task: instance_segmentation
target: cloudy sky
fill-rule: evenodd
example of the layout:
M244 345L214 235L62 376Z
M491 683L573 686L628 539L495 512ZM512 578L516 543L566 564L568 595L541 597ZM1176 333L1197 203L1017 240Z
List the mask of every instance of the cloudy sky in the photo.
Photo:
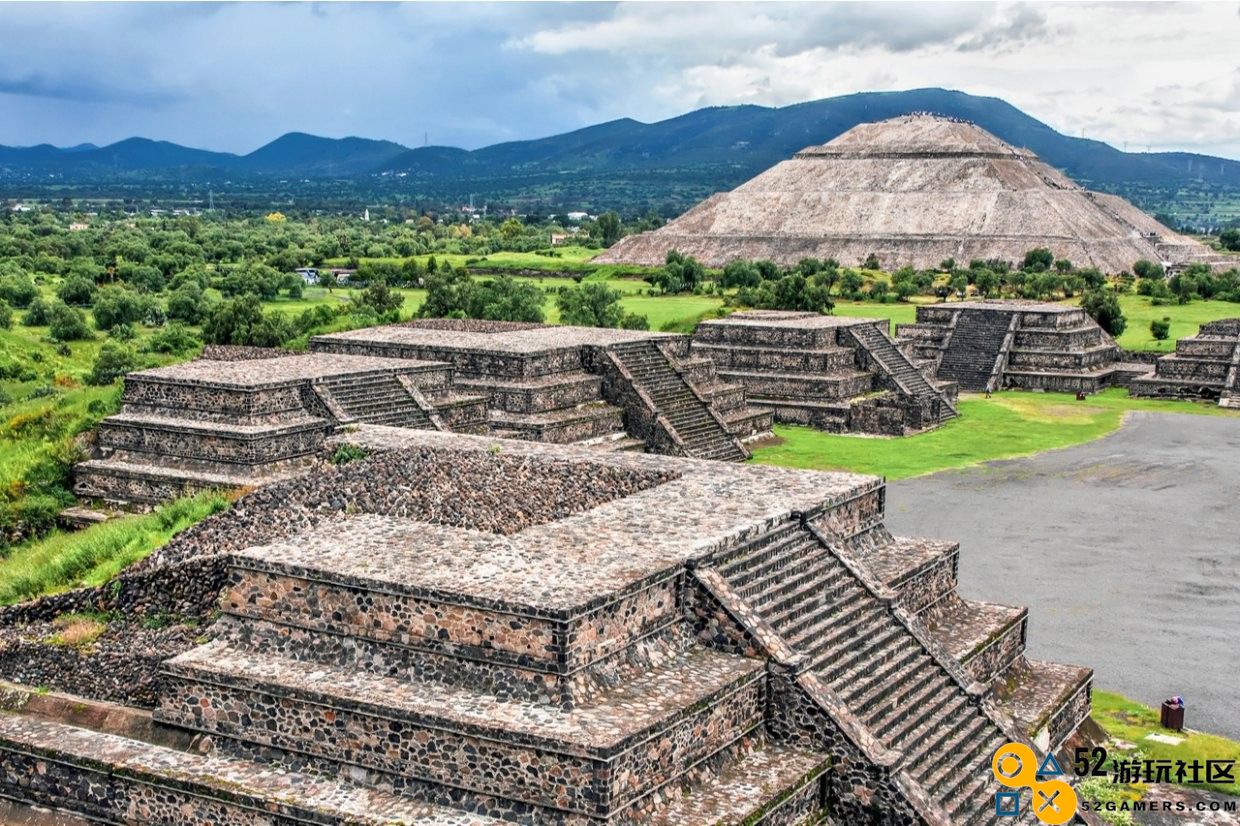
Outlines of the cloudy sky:
M1240 3L1073 3L609 4L228 4L0 3L0 145L106 143L136 134L212 149L247 152L287 131L386 138L413 146L429 142L469 147L552 134L621 116L652 122L703 106L745 103L779 105L854 92L939 86L1003 98L1063 132L1097 138L1134 151L1182 149L1240 158Z

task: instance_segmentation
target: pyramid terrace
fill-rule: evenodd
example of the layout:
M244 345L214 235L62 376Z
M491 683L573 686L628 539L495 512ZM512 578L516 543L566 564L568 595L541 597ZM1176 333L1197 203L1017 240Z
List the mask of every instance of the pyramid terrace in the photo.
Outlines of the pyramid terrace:
M189 751L22 714L0 716L0 795L107 822L120 822L139 812L153 823L180 822L186 812L224 822L322 823L531 824L649 823L685 826L722 823L995 823L990 756L1003 741L1030 739L1042 751L1060 747L1089 712L1090 670L1030 660L1024 656L1027 610L966 599L955 592L958 546L948 541L894 537L882 526L887 492L881 479L364 424L328 440L364 448L365 458L265 487L177 538L131 573L162 593L197 588L193 602L223 609L203 640L190 640L161 664L136 656L112 665L129 677L152 668L162 673L152 703L159 724L200 737ZM185 566L219 566L222 575L181 581Z

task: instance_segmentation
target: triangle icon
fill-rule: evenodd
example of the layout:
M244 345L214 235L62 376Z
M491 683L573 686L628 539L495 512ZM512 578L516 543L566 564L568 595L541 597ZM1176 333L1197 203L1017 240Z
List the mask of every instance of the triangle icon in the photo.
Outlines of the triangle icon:
M1047 753L1037 772L1038 776L1059 776L1064 774L1064 773L1059 763L1052 753Z

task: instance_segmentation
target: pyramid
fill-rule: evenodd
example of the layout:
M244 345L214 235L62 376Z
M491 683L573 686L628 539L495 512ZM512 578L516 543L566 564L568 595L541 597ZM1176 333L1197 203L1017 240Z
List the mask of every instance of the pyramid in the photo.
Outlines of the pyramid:
M624 238L596 260L600 262L658 265L672 249L694 256L708 266L720 267L734 259L769 259L788 266L805 257L832 258L850 266L875 253L884 269L937 267L946 258L1021 261L1028 250L1042 246L1080 266L1094 266L1108 273L1124 271L1143 258L1175 265L1213 258L1208 247L1177 234L1119 197L1085 190L1027 150L1012 147L974 124L935 115L915 114L857 126L825 144L807 148L729 192L715 194L658 230Z

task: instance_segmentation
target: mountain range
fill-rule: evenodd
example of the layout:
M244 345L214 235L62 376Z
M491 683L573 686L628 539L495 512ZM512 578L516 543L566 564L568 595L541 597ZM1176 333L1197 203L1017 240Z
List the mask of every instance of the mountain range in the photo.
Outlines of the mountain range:
M1082 184L1111 192L1152 187L1172 192L1185 187L1240 190L1240 161L1184 152L1126 153L1100 141L1065 135L1002 100L941 89L922 89L896 92L862 93L779 107L749 105L705 108L652 124L624 118L545 138L502 143L474 150L440 146L409 148L393 142L356 137L333 139L292 132L246 155L210 151L136 137L101 147L86 144L64 149L51 146L0 147L0 185L15 178L61 178L66 181L124 179L302 178L315 180L385 178L430 197L459 198L475 192L489 198L586 199L639 197L649 200L695 198L711 191L730 188L807 146L825 142L859 123L922 111L970 120L1009 143L1029 149Z

